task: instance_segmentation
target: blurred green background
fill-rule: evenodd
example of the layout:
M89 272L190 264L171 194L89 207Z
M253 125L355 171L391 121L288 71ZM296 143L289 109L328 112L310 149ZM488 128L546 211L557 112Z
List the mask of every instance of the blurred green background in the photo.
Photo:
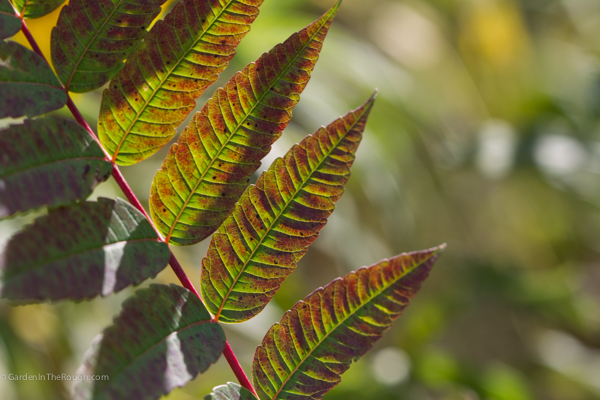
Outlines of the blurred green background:
M284 312L314 289L349 271L401 252L427 248L446 242L449 246L409 308L382 340L344 375L342 382L324 399L509 400L600 400L600 2L593 0L344 0L311 80L289 126L263 164L262 170L306 135L361 104L377 86L380 90L347 189L325 229L270 305L257 318L243 324L225 326L231 345L248 373L255 349L271 324L279 320ZM0 373L74 373L93 337L111 322L131 290L90 302L12 307L0 303ZM223 77L199 100L199 106L234 73L331 7L333 0L265 0L259 17ZM0 399L68 399L71 382L0 382ZM203 398L214 386L236 380L223 358L206 373L167 397L172 400ZM145 162L121 169L143 203L147 204L151 180L166 154L166 148ZM174 249L197 287L201 261L209 240L192 247ZM29 22L33 33L46 51L58 11L43 19ZM74 97L89 122L95 127L101 91ZM31 215L0 223L2 241L36 216ZM98 188L93 196L124 197L111 180ZM177 282L168 268L154 281Z

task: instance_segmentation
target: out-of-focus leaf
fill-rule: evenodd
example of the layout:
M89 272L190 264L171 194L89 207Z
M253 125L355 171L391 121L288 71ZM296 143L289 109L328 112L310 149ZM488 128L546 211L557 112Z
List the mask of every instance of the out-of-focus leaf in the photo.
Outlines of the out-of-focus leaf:
M10 37L14 35L20 30L22 23L20 19L15 16L14 10L8 0L0 0L0 39L4 39Z
M299 96L308 82L324 40L338 7L337 4L319 19L260 57L256 63L251 63L238 73L222 88L218 89L184 131L176 144L172 146L161 168L157 173L151 187L150 209L153 220L168 242L178 245L189 245L199 242L214 232L230 213L247 185L250 175L260 166L260 161L270 150L272 143L278 139L291 118L291 111L299 100Z
M257 400L253 393L236 383L229 382L225 385L221 385L214 388L212 393L206 396L205 396L204 400Z
M304 139L300 144L293 146L283 158L276 159L268 170L261 175L256 184L249 187L244 193L231 214L212 237L207 256L202 263L202 294L207 307L219 322L241 322L251 318L260 312L276 293L284 279L294 270L298 262L318 235L335 207L335 203L342 195L375 96L372 96L364 105Z
M15 118L26 116L32 117L58 109L65 105L67 97L58 80L50 67L39 55L17 43L0 41L0 118L10 117Z
M280 322L272 326L256 351L253 366L253 377L254 385L261 400L273 399L319 399L341 381L340 375L350 367L351 363L365 354L401 314L428 275L432 265L446 246L442 245L428 250L402 254L350 273L343 278L338 278L323 288L318 289L285 313Z
M108 375L109 380L81 381L75 388L75 399L145 400L156 399L176 388L184 385L217 360L225 347L225 334L217 322L211 322L211 317L199 298L186 289L175 285L167 286L154 284L148 288L137 291L135 295L124 302L121 314L114 320L114 324L94 339L91 349L86 353L83 364L77 373L88 375Z
M167 265L170 257L168 246L160 240L147 219L136 209L128 203L119 199L113 200L100 198L98 202L85 202L54 210L11 238L0 257L0 297L17 301L37 301L71 299L77 300L86 299L119 291L128 285L136 285L148 278L153 277Z
M19 13L27 19L33 19L42 17L50 13L59 7L66 0L13 0L13 3L17 9Z
M84 128L73 121L51 116L34 120L26 120L22 125L13 125L6 129L0 130L0 219L18 213L45 206L51 207L69 204L74 201L87 198L95 187L110 176L113 164L105 160L105 154L97 143Z
M137 43L147 33L146 29L161 10L161 5L167 0L73 0L62 9L56 27L52 29L51 47L52 61L58 76L68 90L80 93L90 91L100 87L110 80L124 65L124 61Z
M176 133L175 129L195 107L195 101L217 78L218 74L224 70L235 53L235 48L250 29L250 25L256 18L263 0L184 0L173 9L164 20L157 23L128 59L124 68L116 75L103 95L98 126L100 140L119 165L131 165L151 156L169 141Z

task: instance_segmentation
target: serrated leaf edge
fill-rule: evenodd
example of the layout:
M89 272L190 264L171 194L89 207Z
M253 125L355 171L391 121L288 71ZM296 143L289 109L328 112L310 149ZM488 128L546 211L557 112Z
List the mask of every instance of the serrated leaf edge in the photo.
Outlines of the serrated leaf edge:
M430 256L422 260L411 269L393 281L388 285L384 287L373 295L359 307L354 312L350 313L342 319L325 335L319 340L301 360L289 373L286 378L282 381L279 387L271 399L276 399L284 387L290 380L292 376L296 373L303 364L312 354L336 329L344 324L344 322L354 315L360 310L367 305L376 297L380 295L384 291L390 288L393 284L402 279L433 258L437 258L446 248L446 244L441 245L427 250L402 254L399 256L408 255L415 253L430 252ZM362 267L346 275L356 274L357 272L377 265L389 261L389 259L384 259L373 265ZM325 286L330 286L335 282L343 280L344 278L338 277ZM316 289L307 296L307 298L324 288L322 287ZM292 309L298 305L304 303L304 300L301 300L292 307ZM274 326L279 325L279 321L273 325Z
M170 238L182 214L185 210L189 202L192 198L199 185L204 181L205 177L229 142L234 138L239 130L247 120L254 110L268 94L270 90L266 90L263 94L249 110L245 112L245 116L237 125L234 129L232 129L229 137L225 142L221 144L220 149L215 155L207 166L206 166L204 171L196 183L190 191L190 195L185 201L174 220L168 233L165 238L166 243L169 243ZM335 15L341 2L341 0L327 13L329 18L323 18L323 23L303 46L302 49L296 51L294 58L288 63L288 67L275 77L272 82L278 82L294 64L302 52L311 44L314 39L321 31L322 27L326 25L329 20ZM254 61L248 65L255 65Z
M337 145L347 136L345 135L340 137L338 141L333 145L316 166L314 166L310 174L290 197L281 210L268 227L266 227L264 235L259 240L256 244L256 246L244 262L240 269L240 271L233 281L228 291L225 295L217 312L214 318L218 321L222 310L226 302L234 287L244 272L249 263L260 247L263 242L267 237L289 206L311 178L318 170L320 166L324 163L332 152L337 149ZM361 120L363 116L371 110L376 93L361 107L364 107L361 114L357 116L355 121L348 129L346 134L354 129L354 128Z

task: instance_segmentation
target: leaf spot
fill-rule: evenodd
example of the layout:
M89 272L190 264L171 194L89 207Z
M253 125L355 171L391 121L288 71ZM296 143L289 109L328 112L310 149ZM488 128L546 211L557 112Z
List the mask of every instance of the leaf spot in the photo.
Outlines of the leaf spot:
M11 61L11 57L10 54L6 60L2 60L4 59L0 58L0 67L4 67L10 69L8 70L12 70L13 69L10 62Z

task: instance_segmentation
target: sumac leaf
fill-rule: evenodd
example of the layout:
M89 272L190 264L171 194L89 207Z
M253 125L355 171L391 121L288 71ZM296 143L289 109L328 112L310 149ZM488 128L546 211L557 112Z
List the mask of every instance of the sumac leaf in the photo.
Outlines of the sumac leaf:
M10 117L15 118L26 116L32 117L63 107L67 100L66 94L62 88L60 83L50 67L39 55L17 43L0 41L0 118Z
M64 0L13 0L13 3L17 9L20 14L24 16L25 19L33 19L42 17L50 13L56 9L66 1Z
M343 278L338 278L323 288L318 289L285 313L280 322L272 326L256 351L253 363L253 382L260 399L313 400L319 399L341 381L340 375L348 369L351 364L367 352L401 314L428 275L432 265L446 246L442 245L428 250L402 254L350 273Z
M175 6L163 21L158 22L129 57L124 68L115 76L103 94L98 126L100 140L119 165L131 165L151 156L169 141L176 133L175 129L196 106L196 100L226 67L235 54L235 48L250 29L250 25L256 18L263 0L184 0Z
M239 72L222 88L218 89L200 112L195 114L190 124L172 147L152 183L150 201L150 211L155 224L169 243L177 245L189 245L199 242L214 232L230 213L247 185L249 177L260 165L260 161L270 150L272 143L280 137L291 118L291 111L299 100L299 96L308 82L324 40L337 9L337 4L322 17L249 65Z
M202 296L208 308L219 322L241 322L251 318L260 312L276 293L284 279L295 269L297 263L317 237L342 194L370 111L374 100L374 95L364 105L305 138L302 142L292 147L284 157L276 159L267 171L262 173L256 184L247 188L234 210L213 236L207 254L202 263Z
M75 388L74 400L104 399L109 400L147 400L156 399L176 388L184 385L217 360L225 347L225 336L223 330L216 322L212 322L210 315L198 297L187 289L174 285L169 286L153 284L148 288L137 291L135 295L124 302L119 316L115 318L114 323L95 338L90 349L84 357L84 361L77 373L83 375L107 375L109 379L105 380L88 381L82 380Z
M111 163L105 160L105 154L87 131L74 121L51 116L34 120L26 120L20 125L13 125L0 131L0 219L19 213L45 206L55 207L87 198L95 187L110 176L112 169Z
M146 29L161 11L161 5L167 0L72 0L61 11L56 27L52 28L51 46L52 62L59 78L68 90L80 93L90 91L100 87L109 81L124 65L124 61L141 38L147 33Z
M0 39L4 39L10 37L14 35L20 30L22 23L20 19L16 16L13 8L8 0L0 0Z
M204 400L257 400L253 393L236 383L229 382L225 385L218 386L214 388L212 393L204 397Z
M136 209L128 203L119 199L113 200L100 198L98 202L85 202L53 210L11 238L0 255L0 297L13 301L26 302L68 299L79 300L92 298L99 295L104 296L121 290L126 286L138 284L148 278L153 277L167 265L170 257L168 246L160 240L147 219Z

